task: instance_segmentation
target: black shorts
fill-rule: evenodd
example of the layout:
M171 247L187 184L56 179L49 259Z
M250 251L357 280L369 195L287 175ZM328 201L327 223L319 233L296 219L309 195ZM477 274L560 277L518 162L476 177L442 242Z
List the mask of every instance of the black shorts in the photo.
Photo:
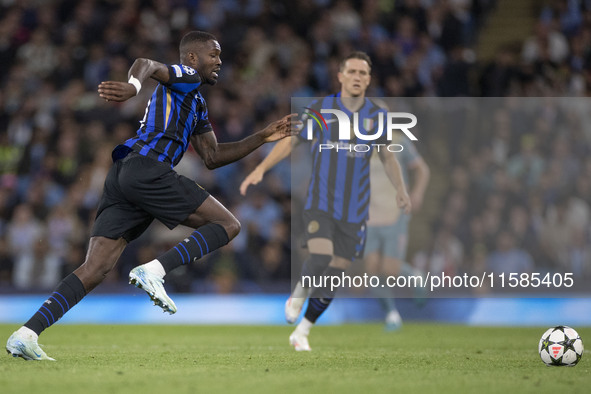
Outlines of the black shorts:
M132 152L124 158L114 162L105 180L104 189L99 205L95 222L92 231L92 236L102 236L113 239L118 239L122 237L129 242L140 236L155 218L171 229L175 227L182 222L202 204L210 194L199 185L186 177L178 174L167 164Z
M303 215L307 240L315 238L325 238L330 239L333 243L334 255L344 258L351 261L362 258L365 244L366 234L366 227L365 223L351 223L345 222L332 218L328 213L317 210L304 210Z

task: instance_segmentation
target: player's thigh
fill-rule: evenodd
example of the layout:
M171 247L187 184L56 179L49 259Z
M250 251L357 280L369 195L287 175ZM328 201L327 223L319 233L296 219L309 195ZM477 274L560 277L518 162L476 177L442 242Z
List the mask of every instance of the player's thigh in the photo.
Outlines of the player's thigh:
M382 255L391 261L394 260L401 262L405 260L408 244L408 215L401 215L397 222L387 228L387 233L383 235L389 239L384 244L382 250Z
M308 239L307 244L308 249L310 254L331 255L331 257L334 253L333 240L326 238L311 238L313 239Z
M368 226L365 244L364 255L364 259L365 271L371 274L378 274L381 268L382 254L382 250L384 246L384 231L382 231L384 226Z
M367 231L365 245L364 254L366 257L371 254L381 254L382 249L384 241L383 233L382 229L386 226L368 226Z
M313 254L334 255L334 244L333 240L335 228L333 221L326 213L318 211L304 211L303 216L305 228L305 235L306 243L309 253Z
M150 214L138 207L123 200L103 208L99 208L91 233L91 237L104 237L110 239L116 239L123 238L125 241L130 242L137 238L146 230L153 220L153 218Z
M354 262L362 259L363 255L366 237L366 227L365 223L347 223L339 222L335 229L335 233L333 238L334 248L334 255L342 258L346 260Z
M220 224L238 222L235 216L225 207L210 194L201 205L182 222L185 226L196 228L208 223L218 223Z
M122 163L115 162L106 177L102 195L99 204L96 217L91 232L92 237L103 237L114 240L122 238L129 242L141 235L153 220L152 216L137 205L129 201L127 197L120 187L119 182L119 175Z
M129 201L148 213L171 229L188 219L190 215L194 214L197 210L210 195L206 190L194 181L177 173L167 164L142 156L136 156L123 163L119 176L119 186Z

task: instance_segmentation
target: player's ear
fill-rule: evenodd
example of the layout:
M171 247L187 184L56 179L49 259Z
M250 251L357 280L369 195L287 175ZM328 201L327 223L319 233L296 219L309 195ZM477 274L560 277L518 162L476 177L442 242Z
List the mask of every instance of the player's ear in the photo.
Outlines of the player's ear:
M342 72L339 71L337 75L337 76L339 83L343 84L341 83L343 83L342 77L343 79L343 75Z
M193 52L188 52L187 57L188 60L191 66L193 66L197 65L199 60L198 57L197 53Z

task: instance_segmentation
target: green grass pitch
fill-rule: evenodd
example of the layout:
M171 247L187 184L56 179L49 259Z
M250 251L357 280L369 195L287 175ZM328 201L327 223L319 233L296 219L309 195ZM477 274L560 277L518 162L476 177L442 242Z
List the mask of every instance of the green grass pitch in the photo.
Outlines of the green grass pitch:
M102 393L157 393L161 394L194 393L386 393L588 393L591 386L591 355L588 350L576 367L546 367L538 357L537 346L540 337L547 327L527 328L503 327L474 327L454 325L407 323L400 332L384 332L381 325L371 324L315 327L310 337L312 353L297 353L287 344L291 326L184 326L56 325L43 334L40 341L49 355L56 358L58 362L28 362L5 355L0 358L0 393ZM583 339L591 347L591 328L575 327ZM6 340L17 325L0 325L1 340Z

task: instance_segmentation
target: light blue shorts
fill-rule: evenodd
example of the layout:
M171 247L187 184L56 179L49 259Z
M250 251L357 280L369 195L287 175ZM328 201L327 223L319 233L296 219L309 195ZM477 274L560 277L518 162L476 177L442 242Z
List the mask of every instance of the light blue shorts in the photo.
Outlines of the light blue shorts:
M402 261L406 258L406 254L408 243L408 228L411 215L401 214L395 224L384 226L367 226L367 235L364 254L365 256L376 252L388 257L395 258Z

